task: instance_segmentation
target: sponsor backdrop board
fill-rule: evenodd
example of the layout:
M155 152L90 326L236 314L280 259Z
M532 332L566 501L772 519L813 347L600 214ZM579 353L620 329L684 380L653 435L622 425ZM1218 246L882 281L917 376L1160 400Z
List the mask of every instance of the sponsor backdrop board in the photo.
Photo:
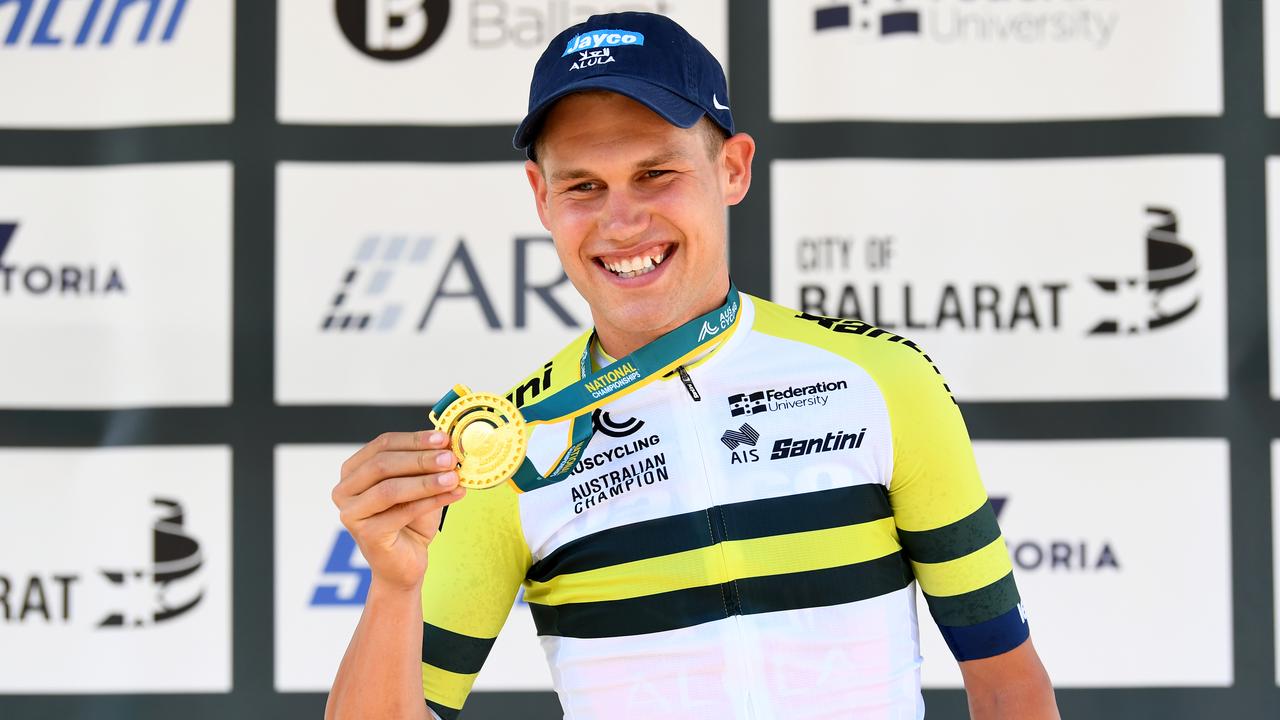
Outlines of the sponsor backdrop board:
M923 161L845 160L775 161L773 169L773 299L809 313L859 318L917 341L934 356L960 400L1057 400L1226 397L1225 231L1222 160L1212 156L1021 161Z
M234 3L230 0L148 0L23 0L0 3L0 110L0 128L89 128L229 122L233 116L232 92Z
M403 124L517 124L526 109L529 73L544 47L561 30L598 12L633 10L659 12L676 18L727 67L726 0L645 0L578 3L561 0L380 0L279 0L279 58L278 111L281 123Z
M1221 18L1219 3L1202 0L1172 4L1137 0L1040 0L1036 2L1010 2L1006 0L861 0L852 3L823 0L770 0L771 112L777 122L856 119L987 121L1217 115L1222 112Z
M276 563L275 594L276 632L275 688L281 692L327 692L361 613L371 578L367 563L338 519L329 497L343 461L358 449L358 445L277 446L275 453ZM477 679L474 690L552 690L550 674L527 605L517 602Z
M1227 441L1218 438L1078 441L980 441L974 444L979 466L1014 564L1014 570L1037 650L1057 687L1229 687L1233 681L1231 554L1229 522L1230 485ZM924 682L931 687L962 687L959 671L921 599L919 603Z
M277 230L277 401L282 403L431 404L455 382L491 392L503 392L591 324L586 305L563 273L553 244L533 210L532 197L520 163L407 165L284 163L278 171L279 203Z
M71 449L0 448L0 490L5 498L22 497L22 502L0 502L0 601L0 693L223 693L231 690L231 449L192 446ZM56 515L34 510L56 508Z
M380 432L421 428L430 402L455 381L500 392L589 322L584 306L560 276L510 141L542 41L589 12L651 8L673 13L729 63L734 121L759 142L751 195L730 211L733 277L743 290L794 306L807 298L829 313L862 314L922 342L955 388L1012 545L1027 563L1047 549L1050 566L1018 571L1064 718L1269 718L1280 705L1280 605L1272 602L1280 414L1280 237L1274 163L1280 160L1280 15L1275 1L1011 0L202 0L0 0L0 482L12 483L0 506L0 717L316 718L356 615L362 570L327 499L343 456ZM518 603L463 717L561 718L529 620ZM1210 533L1194 552L1221 558L1203 608L1159 591L1202 573L1190 563L1151 581L1171 561L1151 553L1173 515ZM204 557L199 571L179 579L157 572L156 528L172 510L165 497L183 504L183 527ZM966 698L924 618L928 717L966 718ZM96 535L34 545L27 527L71 482L68 499L113 513L62 512ZM208 527L210 500L159 493L213 473L234 472L234 515ZM1191 633L1203 656L1177 648L1133 659L1130 634L1150 636L1153 619L1190 608L1165 634ZM1192 521L1180 495L1159 495L1156 512L1131 509L1157 470L1181 488L1190 469L1202 473ZM1090 571L1053 567L1055 541L1096 564ZM153 465L117 457L182 457L152 492ZM206 592L194 608L159 623L155 610L191 599L192 582ZM74 673L41 675L69 637ZM1230 546L1222 525L1225 446L1230 450ZM1113 458L1126 475L1071 454L1075 449ZM111 482L112 495L76 484L87 472ZM1130 594L1101 607L1087 589ZM1102 543L1109 543L1119 570L1100 565ZM1090 613L1059 615L1072 598Z
M225 405L230 401L231 323L231 168L226 162L69 168L0 168L0 324L6 332L5 350L0 356L0 408L100 408Z

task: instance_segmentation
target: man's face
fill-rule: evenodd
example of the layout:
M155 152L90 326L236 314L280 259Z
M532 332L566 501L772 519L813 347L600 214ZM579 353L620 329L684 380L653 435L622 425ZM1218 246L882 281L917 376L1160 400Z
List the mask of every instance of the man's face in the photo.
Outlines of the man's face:
M566 274L589 304L601 335L649 340L722 303L728 288L725 208L740 201L748 189L754 142L743 133L728 139L713 156L703 128L677 128L637 102L615 93L594 92L567 96L549 111L539 138L538 164L528 163L526 169L541 220L553 237Z

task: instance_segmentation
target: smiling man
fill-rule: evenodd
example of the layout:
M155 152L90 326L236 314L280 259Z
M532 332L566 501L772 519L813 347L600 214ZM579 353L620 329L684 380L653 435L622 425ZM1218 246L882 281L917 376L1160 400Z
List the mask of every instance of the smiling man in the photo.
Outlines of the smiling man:
M332 497L373 571L368 601L329 698L328 717L456 718L522 585L567 718L922 718L916 586L961 667L974 719L1057 718L1052 688L1034 649L1004 543L978 476L964 422L932 360L906 338L857 321L807 315L737 292L728 275L726 208L741 201L750 187L754 140L734 128L723 70L705 48L671 20L647 13L596 15L556 36L535 67L528 114L516 132L539 217L553 236L564 270L591 307L595 327L515 386L509 395L530 421L527 458L510 482L494 489L463 492L447 437L436 431L384 434L348 459Z

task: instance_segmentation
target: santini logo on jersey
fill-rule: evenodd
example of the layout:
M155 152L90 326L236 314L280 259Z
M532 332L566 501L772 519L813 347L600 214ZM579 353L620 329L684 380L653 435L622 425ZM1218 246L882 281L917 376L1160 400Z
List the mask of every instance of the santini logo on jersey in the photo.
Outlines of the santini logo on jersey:
M607 47L614 47L632 45L644 45L644 34L635 31L612 29L601 29L585 34L575 36L568 43L562 57L575 53Z
M785 438L775 441L771 452L770 459L775 460L812 454L860 448L867 429L862 427L858 433L839 431L834 433L829 432L823 437L804 439Z

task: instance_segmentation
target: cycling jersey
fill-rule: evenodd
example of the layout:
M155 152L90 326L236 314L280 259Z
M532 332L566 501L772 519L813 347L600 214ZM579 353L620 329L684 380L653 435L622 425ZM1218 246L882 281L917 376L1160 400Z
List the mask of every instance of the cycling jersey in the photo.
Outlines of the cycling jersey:
M958 660L993 656L1018 646L1028 635L1004 542L981 484L962 417L932 360L908 339L859 321L809 316L744 294L738 322L717 347L676 373L616 398L594 416L596 432L568 479L523 493L512 484L469 494L451 507L432 546L423 589L423 685L428 706L444 720L456 718L522 584L566 718L922 718L915 584ZM511 391L513 402L529 407L578 378L588 332ZM539 468L553 466L570 441L571 421L537 426L530 437L529 458Z

